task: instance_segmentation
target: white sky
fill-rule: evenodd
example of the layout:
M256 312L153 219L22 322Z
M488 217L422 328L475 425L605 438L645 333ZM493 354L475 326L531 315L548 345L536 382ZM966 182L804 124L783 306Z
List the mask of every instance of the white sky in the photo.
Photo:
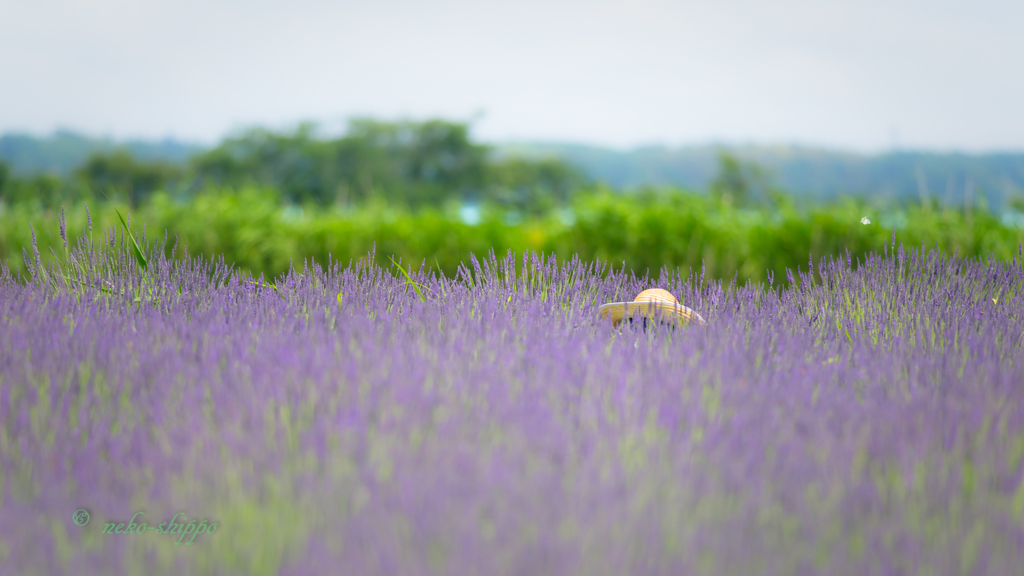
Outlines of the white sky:
M44 135L59 126L119 138L168 136L211 143L232 130L251 125L286 127L305 119L340 127L348 116L475 119L474 135L485 140L559 140L623 147L647 144L673 145L710 142L819 145L870 152L894 147L969 151L1024 150L1024 0L828 0L542 1L382 0L358 2L313 0L0 0L0 132L23 131Z

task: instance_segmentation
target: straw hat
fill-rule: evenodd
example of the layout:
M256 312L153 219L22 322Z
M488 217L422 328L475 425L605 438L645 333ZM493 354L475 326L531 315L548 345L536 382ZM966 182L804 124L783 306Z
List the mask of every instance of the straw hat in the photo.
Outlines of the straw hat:
M646 327L646 318L657 318L661 321L682 325L692 320L696 320L702 327L706 325L704 319L696 312L678 303L677 299L669 291L658 288L653 288L642 291L632 302L619 302L605 304L599 307L598 311L601 318L609 317L614 325L618 325L625 318L630 318L638 312L644 314Z

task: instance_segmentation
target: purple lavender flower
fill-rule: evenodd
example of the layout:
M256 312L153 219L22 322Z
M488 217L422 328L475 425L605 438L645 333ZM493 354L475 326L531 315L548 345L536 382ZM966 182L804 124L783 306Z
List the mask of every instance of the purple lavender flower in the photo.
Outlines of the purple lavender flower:
M1024 561L1020 502L1024 491L1024 389L1019 382L1024 359L1024 277L1019 266L907 249L898 260L870 253L856 269L849 258L825 259L816 268L822 282L790 282L773 290L668 272L644 280L604 262L562 261L543 255L474 256L456 279L409 268L409 279L369 257L354 263L314 263L276 279L253 278L216 259L166 257L166 238L147 245L148 273L139 275L132 252L109 231L108 242L72 244L75 265L48 262L49 278L82 278L64 283L19 278L0 267L0 574L251 574L656 574L1013 573ZM599 304L653 286L663 286L709 321L706 329L614 328L596 317ZM179 534L102 534L133 521L219 526L185 546Z
M65 250L68 246L65 211L63 205L59 217L59 226L60 234Z

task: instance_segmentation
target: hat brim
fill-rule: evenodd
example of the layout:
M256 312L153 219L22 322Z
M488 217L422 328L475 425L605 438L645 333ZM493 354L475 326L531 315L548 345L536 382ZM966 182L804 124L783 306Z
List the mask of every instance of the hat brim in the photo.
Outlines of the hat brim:
M681 305L664 302L648 301L640 302L618 302L601 305L598 310L599 318L610 318L613 325L617 325L624 319L637 315L661 321L674 322L679 325L684 325L691 321L695 321L702 326L706 325L705 321L698 313L687 307Z

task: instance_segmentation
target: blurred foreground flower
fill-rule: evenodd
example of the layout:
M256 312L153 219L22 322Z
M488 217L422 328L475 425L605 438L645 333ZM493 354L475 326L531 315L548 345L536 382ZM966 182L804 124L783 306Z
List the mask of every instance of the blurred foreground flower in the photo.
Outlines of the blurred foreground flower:
M871 223L871 221L865 216L866 217L861 217L863 218L859 221L864 225L867 225Z
M126 217L120 241L70 243L67 261L37 259L28 279L0 264L0 575L401 575L541 574L632 575L1019 574L1024 561L1024 275L1017 261L967 259L911 247L898 260L872 251L859 261L826 258L777 289L671 272L641 277L603 261L491 252L451 278L373 257L260 280L221 261L172 257L165 244L134 241ZM190 518L173 537L123 532L122 521L180 519ZM649 317L666 313L672 321L707 324L706 329L650 329ZM193 516L218 525L191 544ZM624 325L601 321L602 309Z

